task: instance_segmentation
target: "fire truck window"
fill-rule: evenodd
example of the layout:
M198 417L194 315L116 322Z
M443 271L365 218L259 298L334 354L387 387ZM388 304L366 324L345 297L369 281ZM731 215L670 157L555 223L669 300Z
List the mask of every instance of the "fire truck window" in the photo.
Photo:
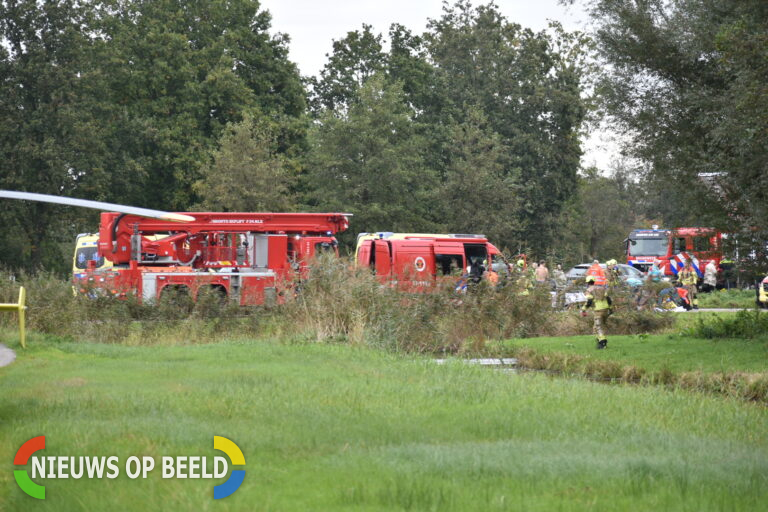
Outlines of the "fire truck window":
M687 250L686 242L686 238L675 238L674 245L674 253L677 254L679 253Z
M334 250L334 244L333 244L329 242L317 242L319 243L315 243L315 254L318 254L322 252L333 252Z
M700 251L702 252L711 250L710 241L709 237L695 237L693 240L693 250L698 252Z
M471 266L482 265L484 264L487 265L487 250L484 245L476 244L464 244L466 259L467 257L467 264Z
M104 258L98 258L97 250L95 247L77 248L75 259L75 264L76 268L81 269L86 269L88 265L88 260L98 260L96 264L97 268L101 267L104 263Z
M454 255L436 254L435 257L437 271L444 275L450 275L454 272L461 272L463 268L463 259L461 255Z

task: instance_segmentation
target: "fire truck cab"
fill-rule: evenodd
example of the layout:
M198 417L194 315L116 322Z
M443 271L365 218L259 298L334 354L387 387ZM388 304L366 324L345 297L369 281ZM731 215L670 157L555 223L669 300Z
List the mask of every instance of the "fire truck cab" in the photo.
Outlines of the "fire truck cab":
M487 268L492 264L497 270L501 265L506 273L509 267L501 252L482 235L470 234L419 234L381 232L379 233L362 233L358 235L356 250L356 261L358 266L367 267L373 271L380 282L391 284L406 291L425 291L434 287L438 281L444 278L458 278L469 268L478 265L482 265Z
M652 229L643 229L633 230L629 235L626 241L627 247L627 264L631 265L644 272L648 271L655 260L661 261L661 270L665 276L675 276L684 263L685 258L691 258L701 278L704 268L709 261L714 261L715 265L719 265L722 255L722 234L712 228L689 228L660 229L655 225Z

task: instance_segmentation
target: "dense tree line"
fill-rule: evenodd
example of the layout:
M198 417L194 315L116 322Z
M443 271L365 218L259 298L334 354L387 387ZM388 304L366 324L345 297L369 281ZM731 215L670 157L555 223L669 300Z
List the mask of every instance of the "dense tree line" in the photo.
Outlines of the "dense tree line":
M725 0L585 0L595 17L593 38L566 32L555 23L543 32L533 32L505 18L494 4L474 6L465 0L447 4L421 35L395 23L384 35L365 25L337 40L318 76L302 78L288 58L288 35L270 35L270 16L256 0L192 1L59 1L0 0L0 188L73 196L171 210L336 210L354 213L351 229L341 240L349 244L357 232L378 230L484 232L501 247L573 263L595 257L621 256L623 239L631 228L656 223L721 226L733 232L742 225L757 239L756 226L766 226L766 54L766 6L758 0L732 2ZM13 267L67 269L74 233L95 230L97 214L49 205L3 201L0 211L0 264ZM608 170L580 169L581 143L592 106L618 126L627 142L625 161ZM596 76L594 62L609 64Z
M97 199L170 210L208 209L223 210L308 209L354 212L353 230L484 231L503 245L544 250L557 238L559 213L577 188L581 127L586 111L583 93L583 40L558 28L537 34L505 19L494 4L474 7L464 0L448 5L421 36L393 24L387 42L366 25L335 42L333 51L319 76L303 80L287 56L289 37L269 34L270 18L256 0L196 1L47 1L18 0L0 2L0 135L2 188ZM65 269L74 233L95 229L96 214L54 206L3 201L0 258L4 265Z
M5 44L0 47L0 127L0 184L2 188L97 199L171 210L186 210L198 199L193 188L227 124L237 122L250 112L275 118L303 116L306 97L296 67L287 60L287 39L269 36L270 15L260 10L257 1L233 0L218 3L169 0L84 2L23 0L0 2L0 36ZM65 269L75 232L96 229L96 215L43 204L4 203L0 236L0 260L6 265ZM284 141L286 145L301 144L301 130Z

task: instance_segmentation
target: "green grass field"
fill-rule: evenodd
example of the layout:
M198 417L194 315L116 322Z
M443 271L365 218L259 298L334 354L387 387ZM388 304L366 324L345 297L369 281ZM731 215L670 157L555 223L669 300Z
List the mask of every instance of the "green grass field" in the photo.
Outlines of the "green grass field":
M0 459L7 461L0 475L0 510L462 510L638 510L760 510L768 501L768 408L696 393L666 391L661 387L615 386L528 374L511 374L457 363L439 366L422 357L394 355L364 348L324 344L285 344L245 340L197 346L143 347L46 341L36 338L11 366L0 368ZM11 460L21 443L36 435L46 435L45 455L146 455L158 458L163 455L222 455L212 448L214 434L230 438L243 449L246 459L246 482L233 496L214 502L212 486L220 481L160 479L158 470L145 480L130 480L123 474L115 480L36 480L47 487L45 502L25 496L13 480ZM620 351L618 338L606 354Z
M686 337L675 334L608 336L609 342L607 350L595 350L595 336L580 336L549 338L533 338L509 340L502 343L502 347L530 347L541 352L554 352L584 356L598 360L615 361L628 365L634 365L649 371L658 371L666 368L674 372L768 372L768 339L756 340L735 339L709 340Z

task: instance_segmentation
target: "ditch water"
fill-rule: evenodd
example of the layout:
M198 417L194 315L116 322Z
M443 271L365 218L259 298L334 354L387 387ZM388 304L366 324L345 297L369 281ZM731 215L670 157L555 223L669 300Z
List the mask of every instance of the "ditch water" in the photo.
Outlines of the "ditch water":
M439 365L445 364L450 361L454 361L458 360L468 364L477 365L485 367L489 367L493 369L505 372L516 373L520 371L517 367L517 358L480 358L478 359L435 359L432 361Z

